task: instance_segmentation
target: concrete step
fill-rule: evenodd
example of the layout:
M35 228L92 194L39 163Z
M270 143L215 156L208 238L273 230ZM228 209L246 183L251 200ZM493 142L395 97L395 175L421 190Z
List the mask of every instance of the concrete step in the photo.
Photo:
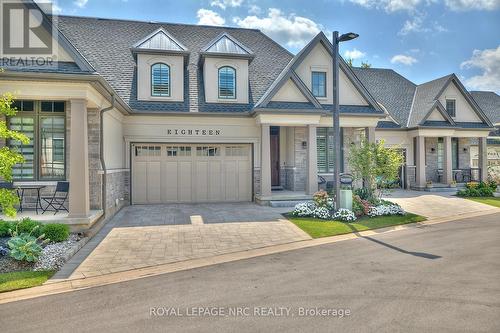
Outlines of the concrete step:
M270 201L269 202L269 206L274 207L293 207L299 203L306 201L310 201L308 200L272 200Z
M425 191L430 192L444 192L451 193L455 193L459 190L457 188L447 187L434 187L430 188L425 188Z

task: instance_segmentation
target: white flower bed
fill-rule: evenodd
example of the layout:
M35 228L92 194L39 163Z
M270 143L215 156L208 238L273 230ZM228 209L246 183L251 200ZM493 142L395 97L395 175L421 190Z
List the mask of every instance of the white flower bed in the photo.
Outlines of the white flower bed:
M342 208L333 214L332 218L335 220L339 220L345 222L351 222L356 220L356 218L355 214L351 211L347 209Z
M371 207L368 213L369 216L372 217L387 215L405 215L405 211L398 205L397 204L394 204L390 205L381 205L373 207Z
M306 217L313 216L316 205L312 202L302 202L298 204L297 204L291 214L298 217Z

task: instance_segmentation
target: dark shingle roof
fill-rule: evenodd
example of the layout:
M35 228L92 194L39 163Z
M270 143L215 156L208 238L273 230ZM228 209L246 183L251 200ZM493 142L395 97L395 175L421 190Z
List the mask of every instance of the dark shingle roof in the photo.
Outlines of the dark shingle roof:
M362 83L376 100L386 108L389 113L399 124L405 127L411 107L416 85L393 70L392 69L372 68L361 68L353 67L354 72Z
M66 74L82 73L83 71L79 68L77 64L73 62L55 62L50 64L40 64L42 65L32 64L24 65L19 63L11 65L5 65L1 66L6 70L11 70L25 72L33 72L56 73L68 73Z
M249 76L250 104L254 104L264 93L269 86L276 78L292 57L289 52L258 30L165 23L154 23L134 21L64 16L59 16L59 23L58 27L62 32L94 67L98 73L104 77L126 103L138 111L186 111L196 109L199 103L199 112L210 108L207 104L198 102L202 99L198 94L201 83L199 65L199 51L208 43L220 34L227 31L239 41L250 48L256 56L249 65ZM180 103L154 102L137 101L136 95L135 62L130 49L135 43L162 26L190 50L188 61L188 90L191 94L184 103ZM230 110L232 106L228 106L225 110Z
M427 127L448 127L469 129L480 128L491 128L488 124L476 122L457 122L454 124L452 124L446 121L425 121L422 125L422 126Z
M494 123L500 123L500 96L494 92L488 91L470 91L471 94L476 102L480 107L489 119Z
M435 103L439 93L450 79L452 75L449 75L433 80L417 86L414 99L413 107L410 113L408 121L408 127L418 126L429 112Z

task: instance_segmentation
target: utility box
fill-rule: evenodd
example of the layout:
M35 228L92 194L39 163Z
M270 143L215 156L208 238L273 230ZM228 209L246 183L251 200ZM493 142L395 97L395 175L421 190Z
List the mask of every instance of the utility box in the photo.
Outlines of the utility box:
M341 189L340 192L340 199L339 204L340 208L344 208L349 210L352 211L352 190L348 189Z

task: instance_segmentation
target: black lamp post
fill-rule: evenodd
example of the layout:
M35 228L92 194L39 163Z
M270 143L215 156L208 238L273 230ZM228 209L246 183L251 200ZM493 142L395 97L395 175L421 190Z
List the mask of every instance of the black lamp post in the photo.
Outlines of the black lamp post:
M340 196L340 161L341 147L339 117L340 119L339 100L339 43L357 38L359 35L351 32L339 36L339 31L333 31L333 82L333 120L334 142L334 163L333 184L335 191L334 204L335 202L335 209L339 210Z

